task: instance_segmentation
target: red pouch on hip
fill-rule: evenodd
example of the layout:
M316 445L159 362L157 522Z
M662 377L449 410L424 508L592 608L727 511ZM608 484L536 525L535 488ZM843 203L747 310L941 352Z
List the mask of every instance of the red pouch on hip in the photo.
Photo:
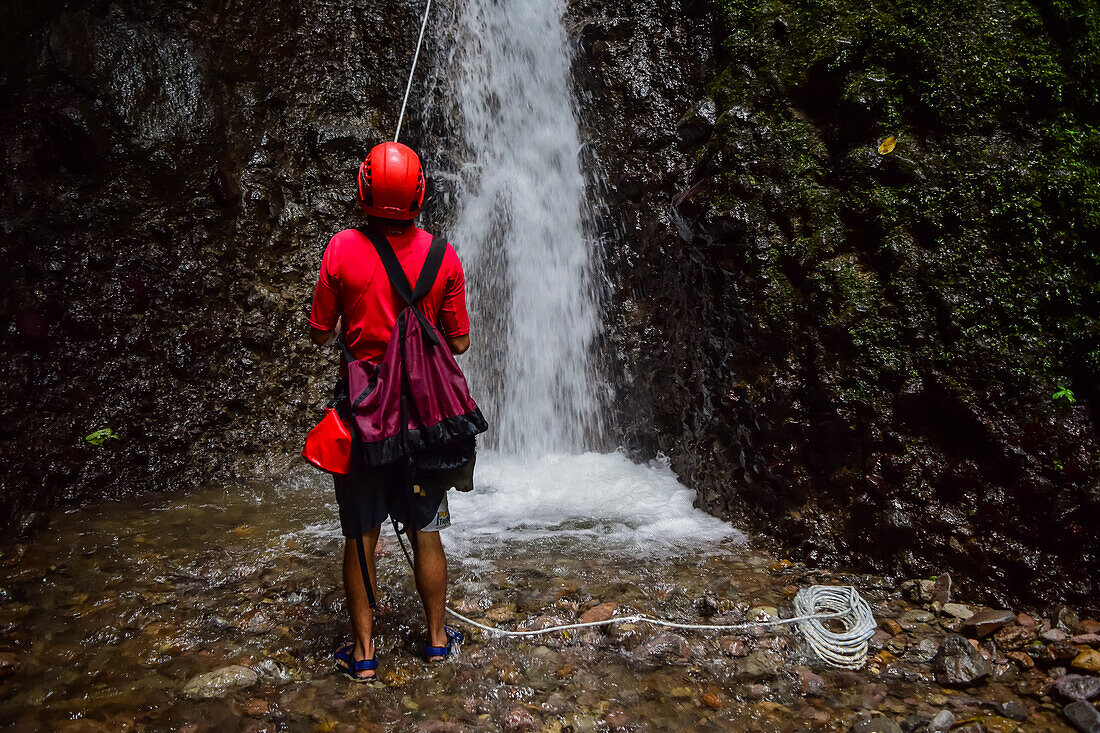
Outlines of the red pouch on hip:
M326 409L325 417L308 433L302 455L309 463L323 470L334 474L345 475L351 473L352 465L351 453L352 437L350 431L335 409L330 407Z

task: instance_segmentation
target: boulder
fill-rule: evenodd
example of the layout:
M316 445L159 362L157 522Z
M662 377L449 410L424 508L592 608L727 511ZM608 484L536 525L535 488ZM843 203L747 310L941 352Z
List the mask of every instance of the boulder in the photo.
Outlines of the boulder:
M933 660L932 665L936 680L942 685L965 686L971 685L989 676L992 672L992 668L977 649L975 649L965 637L954 635L946 638L941 644Z

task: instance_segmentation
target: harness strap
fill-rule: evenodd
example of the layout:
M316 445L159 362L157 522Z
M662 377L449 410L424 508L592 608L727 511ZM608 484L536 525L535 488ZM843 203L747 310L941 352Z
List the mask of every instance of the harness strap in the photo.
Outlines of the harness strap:
M446 241L434 237L428 253L414 289L410 289L407 277L392 247L386 237L374 227L356 229L370 240L386 271L391 284L420 321L424 340L434 346L439 346L439 340L435 331L416 304L430 291L438 275L446 247Z
M411 299L413 303L419 302L429 293L437 278L445 254L447 241L434 237L423 266L412 293Z
M408 306L413 307L429 293L438 275L445 254L447 241L434 237L415 287L411 288L407 277L392 247L386 237L374 227L356 228L362 234L372 243L386 271L392 285Z
M336 338L336 342L346 360L346 364L350 366L356 360L347 347L345 343L343 335L341 335Z

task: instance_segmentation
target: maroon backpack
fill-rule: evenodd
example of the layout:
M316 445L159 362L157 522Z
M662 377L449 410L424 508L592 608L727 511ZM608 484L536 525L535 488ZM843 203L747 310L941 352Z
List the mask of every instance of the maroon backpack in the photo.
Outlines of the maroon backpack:
M474 436L488 429L486 421L470 394L466 380L442 334L424 315L418 305L431 289L438 275L447 246L446 240L434 237L414 289L410 287L407 278L388 240L374 228L360 228L360 232L371 241L385 269L391 285L407 305L398 315L381 362L376 365L367 360L356 360L344 349L348 361L350 405L362 464L370 468L403 462L418 470L453 469L473 459Z

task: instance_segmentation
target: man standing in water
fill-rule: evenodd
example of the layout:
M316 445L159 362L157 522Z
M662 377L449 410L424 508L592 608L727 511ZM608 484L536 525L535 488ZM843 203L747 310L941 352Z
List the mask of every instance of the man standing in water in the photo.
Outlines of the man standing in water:
M374 554L381 527L388 515L407 524L415 552L414 571L416 584L427 618L426 660L439 662L448 656L454 634L444 626L447 575L446 560L438 532L451 524L445 489L430 488L410 496L401 468L392 466L370 469L357 466L350 475L333 476L344 538L343 575L354 641L335 653L337 667L357 681L371 680L376 673L377 657L372 637L374 619L361 569L355 538L361 535L371 586L376 587ZM309 320L313 343L330 346L341 335L350 357L380 364L399 312L406 306L386 275L386 269L369 239L357 229L346 229L333 236L324 253ZM373 228L387 239L410 283L416 283L432 241L432 235L412 224L424 199L424 174L416 152L399 143L384 143L372 149L358 171L358 198ZM435 283L418 306L430 323L437 324L452 353L461 354L470 347L463 269L453 248L448 244ZM346 398L347 364L342 362L340 378Z

